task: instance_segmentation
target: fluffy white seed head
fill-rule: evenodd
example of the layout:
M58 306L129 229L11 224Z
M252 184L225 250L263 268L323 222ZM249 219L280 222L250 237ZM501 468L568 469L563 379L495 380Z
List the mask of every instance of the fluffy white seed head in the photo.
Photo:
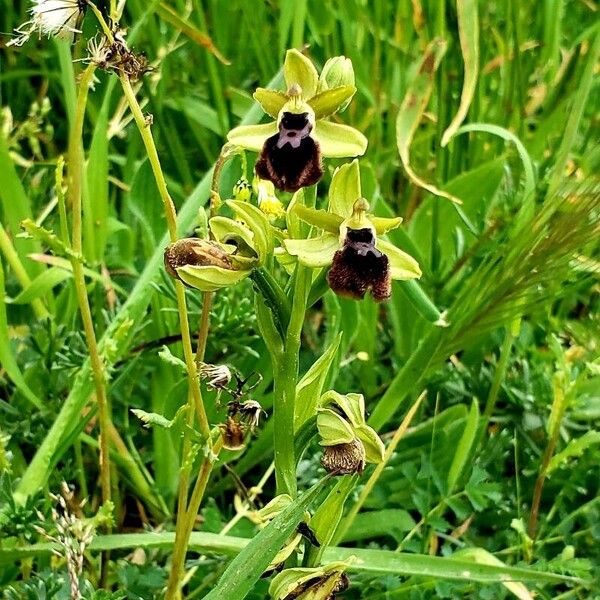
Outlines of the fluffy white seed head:
M77 26L78 20L82 12L82 6L79 0L34 0L34 6L30 9L33 23L38 31L45 35L71 40L74 33L78 32Z

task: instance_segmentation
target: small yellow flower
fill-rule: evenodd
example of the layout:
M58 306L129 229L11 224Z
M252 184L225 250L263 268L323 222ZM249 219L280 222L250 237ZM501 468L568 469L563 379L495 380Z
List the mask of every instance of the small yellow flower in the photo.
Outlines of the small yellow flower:
M267 217L271 221L285 216L285 209L281 201L276 197L274 184L270 181L256 178L255 182L257 194L258 207Z

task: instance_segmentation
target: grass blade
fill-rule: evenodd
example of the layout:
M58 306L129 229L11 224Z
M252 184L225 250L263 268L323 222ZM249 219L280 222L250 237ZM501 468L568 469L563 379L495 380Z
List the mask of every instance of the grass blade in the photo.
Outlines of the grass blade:
M449 142L467 115L470 106L473 99L476 87L479 67L479 25L477 0L457 0L457 11L460 42L464 64L464 79L459 109L442 136L441 144L444 148Z
M209 600L228 600L234 598L240 600L247 595L280 549L296 528L304 516L304 512L320 490L325 480L321 480L298 498L284 510L247 545L230 564L219 580L216 586L204 599Z

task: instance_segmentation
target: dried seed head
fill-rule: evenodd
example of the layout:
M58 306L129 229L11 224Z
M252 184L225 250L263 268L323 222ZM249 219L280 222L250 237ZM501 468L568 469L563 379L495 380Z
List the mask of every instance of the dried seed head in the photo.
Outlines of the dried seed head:
M358 473L362 473L365 467L366 459L364 446L357 438L351 442L324 447L321 463L327 472L336 475L342 475Z
M222 390L226 388L232 379L232 374L228 366L223 364L215 365L201 362L199 365L199 372L200 376L206 383L207 387L218 390Z
M197 266L216 266L230 270L235 270L229 257L220 245L215 242L198 238L183 238L167 246L164 253L164 262L167 272L173 277L181 280L177 272L177 268L188 265Z
M237 416L246 423L251 431L258 427L261 414L264 412L259 402L252 400L248 400L244 402L240 402L236 401L229 403L229 414L233 417Z

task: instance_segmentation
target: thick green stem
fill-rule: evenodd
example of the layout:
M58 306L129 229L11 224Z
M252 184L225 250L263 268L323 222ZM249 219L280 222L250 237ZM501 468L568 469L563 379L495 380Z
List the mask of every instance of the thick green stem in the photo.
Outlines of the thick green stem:
M286 335L283 356L276 373L274 389L274 454L277 490L278 494L286 493L295 498L297 490L294 441L294 419L296 388L298 378L299 356L302 328L304 321L307 301L311 283L311 270L303 265L297 264L292 309L289 324Z
M109 502L111 497L109 443L108 433L111 425L106 388L106 382L103 363L99 353L86 286L83 265L80 256L82 252L82 190L83 160L82 133L89 88L95 71L95 66L91 65L86 68L81 77L74 121L70 137L68 154L69 168L69 198L71 202L72 218L72 246L75 256L71 261L76 292L90 358L99 418L100 436L100 474L103 504Z

